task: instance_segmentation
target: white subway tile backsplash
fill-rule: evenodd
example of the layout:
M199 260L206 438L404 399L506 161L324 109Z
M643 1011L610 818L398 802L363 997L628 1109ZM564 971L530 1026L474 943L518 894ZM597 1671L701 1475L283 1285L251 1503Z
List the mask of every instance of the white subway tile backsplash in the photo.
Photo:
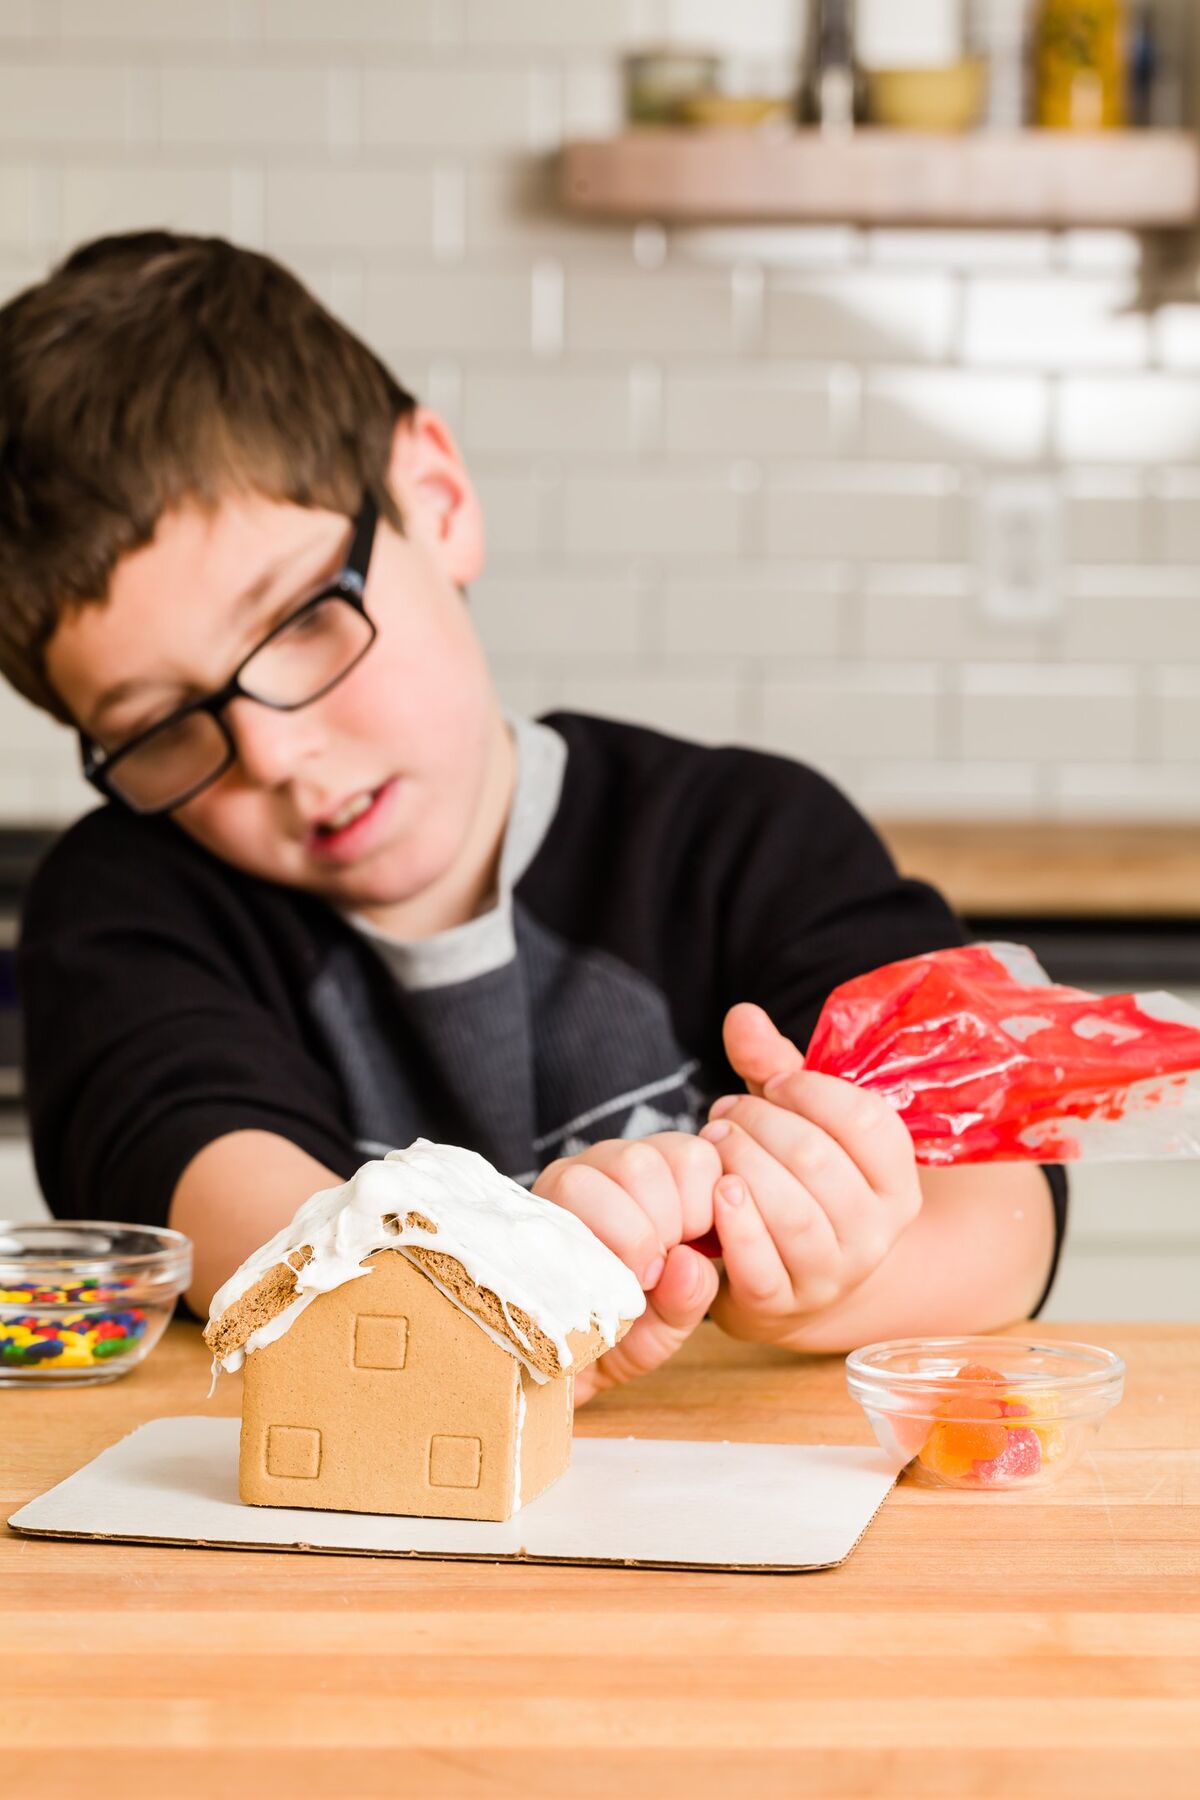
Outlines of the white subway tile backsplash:
M449 356L479 352L526 353L531 347L532 291L531 273L527 268L493 272L477 271L467 277L459 270L433 271L420 266L402 271L368 270L365 281L365 329L372 343L386 350L423 350Z
M1200 664L1163 669L1155 687L1156 714L1161 737L1161 753L1170 761L1200 761Z
M152 0L57 0L58 28L64 38L90 40L128 40L133 50L147 40L165 42L227 42L231 36L231 8L226 0ZM35 0L40 11L46 12L45 0Z
M1007 819L1036 817L1043 807L1040 772L1035 763L1018 761L961 763L889 757L881 761L867 760L856 779L854 797L869 815L885 819ZM922 870L905 866L904 873L921 877Z
M1166 369L1192 373L1200 368L1200 305L1173 304L1159 308L1152 321L1156 358Z
M568 555L584 557L675 556L683 561L736 556L740 549L744 500L727 478L704 473L682 474L658 467L622 474L571 472L565 478L565 544Z
M1115 273L1133 271L1139 267L1142 259L1141 245L1136 233L1117 230L1095 229L1074 229L1058 233L1055 240L1055 262L1059 266L1072 271L1090 273Z
M806 7L810 0L742 0L742 4L730 5L728 0L665 0L666 16L661 25L667 38L689 44L706 43L728 54L749 57L768 57L794 61L802 48Z
M574 710L651 725L655 729L697 741L717 744L741 741L742 734L737 690L728 680L679 674L646 675L633 666L626 672L569 674L560 684L561 705Z
M35 6L35 0L0 0L0 40L20 40L36 35L39 28L39 19Z
M865 452L869 456L936 457L957 461L1035 461L1046 449L1049 415L1048 393L1045 383L1035 376L974 373L957 369L893 370L869 373L865 393Z
M767 550L770 554L797 557L932 561L955 554L962 527L963 501L953 474L941 468L891 467L849 462L838 465L800 469L782 466L769 473L765 498Z
M1068 576L1061 640L1063 657L1071 662L1107 659L1122 663L1168 662L1175 659L1200 661L1200 579L1193 568L1145 568L1116 566L1111 568L1078 568Z
M5 682L0 682L0 760L11 766L14 761L32 760L44 764L62 765L77 754L72 734L48 714L28 702Z
M702 574L667 580L663 600L663 630L666 653L670 658L702 656L733 660L748 657L768 659L773 666L786 659L827 658L837 655L844 633L847 604L845 572L834 565L742 565L732 577L718 582Z
M620 65L614 60L606 56L599 60L583 62L572 61L564 68L562 91L562 130L564 138L609 136L617 133L624 128L625 97Z
M640 271L631 267L627 272L586 268L570 270L565 287L565 342L568 350L587 353L620 351L641 356L663 354L732 353L735 347L735 290L731 273Z
M133 86L129 71L121 67L0 62L0 143L35 146L54 151L59 145L89 142L99 145L122 146L132 141Z
M263 147L320 146L329 145L331 88L328 74L322 69L167 67L160 72L162 99L162 135L165 145L218 145Z
M942 358L949 353L959 298L954 280L942 273L908 275L881 271L860 270L841 274L774 275L767 287L765 345L769 354L895 361L904 358L920 362Z
M851 666L834 663L786 677L768 676L764 684L761 747L803 759L897 757L928 759L938 756L940 678L935 666L922 664L876 666L868 663Z
M582 656L635 657L641 640L641 593L635 580L621 571L595 580L536 567L526 571L486 576L470 590L471 611L486 651L513 667L552 660L559 664Z
M3 255L0 259L0 306L4 305L8 300L41 278L45 271L38 263L15 260Z
M628 372L619 367L604 373L544 373L540 370L499 374L468 372L464 385L464 441L467 450L498 454L556 452L626 456L631 448L631 398Z
M233 175L228 166L157 163L153 166L71 161L62 170L62 232L69 245L105 233L155 226L228 236L235 231Z
M1032 280L987 277L968 283L962 355L969 364L1053 369L1138 368L1148 363L1150 352L1150 331L1146 313L1136 310L1136 286L1126 278L1052 278Z
M851 226L730 224L706 226L673 226L668 235L672 261L709 263L724 267L741 263L757 263L769 268L792 269L828 268L841 269L862 259L862 235Z
M1139 824L1186 819L1200 823L1200 761L1174 761L1161 763L1061 763L1052 772L1052 807L1060 819L1135 819Z
M882 813L945 817L1132 816L1200 820L1200 304L1138 310L1139 239L1126 232L865 230L851 225L589 222L562 212L553 155L563 134L603 134L620 127L623 53L656 41L713 41L736 86L785 89L794 81L804 0L336 0L0 0L0 302L74 244L98 233L157 225L224 235L282 258L449 422L464 449L486 512L490 567L469 600L505 700L523 711L577 704L714 740L747 740L813 761ZM985 469L1005 463L1037 467L1061 495L1065 562L1044 626L1006 626L984 616L969 508ZM10 817L60 819L89 803L67 734L12 702L0 708L0 808ZM897 27L893 0L872 0L863 28ZM914 3L902 26L910 49L920 25Z
M335 0L259 0L262 37L274 45L354 44L370 55L384 47L431 48L438 43L445 10L444 0ZM90 5L92 0L77 0L79 4Z
M1200 564L1200 470L1176 469L1162 472L1156 484L1155 498L1150 504L1157 529L1160 553L1168 562Z
M1040 659L1051 652L1049 634L989 620L982 611L976 577L971 569L950 563L869 569L864 576L861 603L861 654L870 659L910 659L915 655L934 657L943 662L959 662L970 659L1011 661L1015 658Z
M0 164L0 246L6 251L26 248L31 242L32 173L28 167L14 164Z
M881 265L964 270L1014 270L1047 269L1052 265L1054 239L1049 232L1012 230L877 229L869 233L865 242L869 260Z
M572 268L599 264L626 270L633 265L634 226L620 222L598 228L592 223L581 223L563 212L558 202L553 158L542 156L472 158L465 170L466 244L472 254L497 250L536 252L570 257Z
M1031 664L971 664L961 669L961 742L965 757L997 761L1012 759L1042 761L1130 761L1138 755L1137 687L1130 672L1098 665L1050 666Z
M364 77L364 142L370 145L416 150L433 147L464 152L528 149L534 145L538 90L533 69L459 68L428 67L421 69L367 67Z
M605 49L617 54L636 43L659 24L657 8L643 0L606 0L604 5L593 4L591 0L466 0L466 37L471 48L542 51L553 47L562 50Z
M378 251L431 250L433 235L433 187L430 173L391 169L314 169L273 166L266 173L266 226L268 246L276 256L298 249L357 250L366 242Z
M546 522L547 500L545 485L535 472L513 473L475 462L471 469L474 485L484 512L489 563L494 567L497 560L512 556L527 562L545 552L547 537Z
M742 363L718 371L668 373L664 383L665 439L668 452L681 456L692 454L779 457L833 453L840 447L836 436L833 397L829 376L821 372L793 371L780 364L761 370Z
M1147 554L1150 536L1149 515L1140 475L1120 471L1082 469L1065 471L1062 484L1063 534L1066 560L1077 563L1133 563Z
M1188 763L1177 759L1170 762L1120 764L1063 762L1052 771L1054 810L1065 820L1134 820L1141 823L1191 821L1200 822L1200 759Z
M1060 386L1055 451L1063 461L1085 462L1156 463L1200 457L1200 381L1149 373L1125 377L1067 376Z

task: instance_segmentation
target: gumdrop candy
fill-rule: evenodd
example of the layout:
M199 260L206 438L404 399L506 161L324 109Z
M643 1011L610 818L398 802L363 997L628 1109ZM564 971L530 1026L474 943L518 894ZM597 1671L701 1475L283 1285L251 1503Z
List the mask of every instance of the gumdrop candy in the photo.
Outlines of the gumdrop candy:
M1027 1479L1039 1472L1042 1466L1042 1447L1036 1432L1030 1428L1016 1427L1005 1431L1007 1441L1001 1454L975 1463L971 1472L975 1480L982 1485L1006 1485Z
M1006 1378L1002 1373L982 1364L967 1364L959 1368L955 1374L955 1379L974 1382L981 1385L1002 1386L1006 1385Z
M948 1478L961 1478L970 1474L978 1467L1000 1461L1005 1453L1009 1432L1000 1423L949 1421L935 1425L920 1453L919 1461L929 1472Z

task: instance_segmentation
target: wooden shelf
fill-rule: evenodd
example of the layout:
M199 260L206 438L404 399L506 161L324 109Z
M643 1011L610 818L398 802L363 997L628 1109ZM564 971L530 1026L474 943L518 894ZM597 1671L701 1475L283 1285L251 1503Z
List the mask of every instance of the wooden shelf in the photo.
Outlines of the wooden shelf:
M1200 139L1185 131L1136 131L1081 134L1037 131L948 134L865 129L837 139L809 130L722 128L638 128L611 139L571 141L563 148L560 196L571 211L600 218L648 218L674 222L773 221L949 226L1184 228L1200 224Z
M962 823L891 820L879 828L903 872L934 882L960 912L976 917L1006 916L1200 919L1200 832L1189 825L1013 823L1006 822Z

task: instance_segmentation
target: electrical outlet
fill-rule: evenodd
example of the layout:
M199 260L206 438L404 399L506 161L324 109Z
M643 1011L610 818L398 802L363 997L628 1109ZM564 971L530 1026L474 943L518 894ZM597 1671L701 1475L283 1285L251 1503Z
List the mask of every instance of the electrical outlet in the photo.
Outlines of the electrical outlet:
M1057 482L1049 476L998 477L984 484L977 502L976 538L981 611L985 617L997 623L1035 625L1056 621L1061 611L1063 551L1062 500Z

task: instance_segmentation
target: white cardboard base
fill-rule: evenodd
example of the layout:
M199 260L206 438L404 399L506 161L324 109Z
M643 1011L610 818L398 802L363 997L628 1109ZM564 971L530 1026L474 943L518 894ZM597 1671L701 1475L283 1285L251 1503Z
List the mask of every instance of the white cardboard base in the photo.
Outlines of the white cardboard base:
M506 1523L475 1522L244 1505L237 1496L238 1418L178 1417L148 1422L9 1518L19 1533L235 1547L368 1554L796 1572L831 1567L847 1558L895 1482L899 1465L879 1450L865 1448L661 1440L576 1438L568 1473Z

